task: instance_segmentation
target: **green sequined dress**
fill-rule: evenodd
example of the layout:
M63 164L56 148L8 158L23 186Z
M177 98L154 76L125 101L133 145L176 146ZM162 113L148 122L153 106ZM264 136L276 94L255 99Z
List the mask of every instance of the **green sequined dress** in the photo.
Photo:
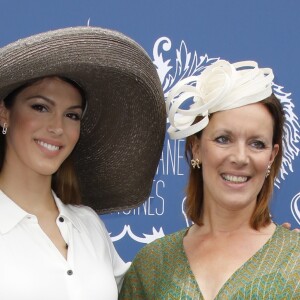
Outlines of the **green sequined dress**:
M300 299L300 234L296 232L290 231L278 225L273 235L263 247L237 270L228 280L220 290L215 299L221 300L232 299L230 300L243 299L259 300L270 299L275 300L284 299L288 300L295 299ZM183 239L188 229L185 229L157 240L146 246L138 253L125 277L119 300L135 300L139 299L146 300L174 299L189 300L204 300L198 285L191 270L183 248Z

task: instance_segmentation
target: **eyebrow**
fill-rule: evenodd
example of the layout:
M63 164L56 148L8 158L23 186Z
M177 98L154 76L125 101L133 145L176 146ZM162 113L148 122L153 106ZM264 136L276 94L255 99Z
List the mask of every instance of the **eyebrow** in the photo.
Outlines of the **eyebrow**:
M225 134L232 135L235 133L231 130L230 130L222 128L223 129L217 129L216 132L218 134ZM266 138L263 134L259 133L254 135L250 138L259 139L264 139Z
M36 98L40 98L51 104L53 106L57 105L56 104L54 101L49 98L42 95L35 95L33 96L27 97L26 100L28 100ZM68 109L76 109L78 108L83 110L83 109L82 105L76 105L68 107Z
M215 129L215 132L218 134L225 134L223 133L228 134L233 134L233 132L234 131L223 128L217 128L219 129Z

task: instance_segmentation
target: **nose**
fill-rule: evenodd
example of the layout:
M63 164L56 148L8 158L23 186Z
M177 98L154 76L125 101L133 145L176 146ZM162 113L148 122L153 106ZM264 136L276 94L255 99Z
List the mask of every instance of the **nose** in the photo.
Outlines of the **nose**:
M48 132L49 132L54 135L58 135L58 136L62 134L63 132L63 123L62 118L58 116L54 116L50 121L48 127Z
M240 166L247 165L249 162L249 157L247 149L247 145L241 142L242 143L238 143L232 148L232 152L230 158L231 162L235 164Z

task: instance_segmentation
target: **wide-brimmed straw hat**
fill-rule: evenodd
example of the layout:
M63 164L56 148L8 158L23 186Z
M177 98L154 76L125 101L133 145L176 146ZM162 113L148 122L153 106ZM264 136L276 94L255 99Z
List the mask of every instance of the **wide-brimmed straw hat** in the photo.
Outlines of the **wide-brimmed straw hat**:
M163 92L156 69L151 60L143 48L130 38L116 31L95 27L76 27L50 31L19 40L0 49L0 99L2 99L15 89L32 79L55 75L65 77L76 82L84 90L87 106L81 125L81 135L74 151L75 165L78 172L83 203L90 206L100 213L109 212L135 207L147 199L150 193L158 162L160 158L165 132L165 106Z

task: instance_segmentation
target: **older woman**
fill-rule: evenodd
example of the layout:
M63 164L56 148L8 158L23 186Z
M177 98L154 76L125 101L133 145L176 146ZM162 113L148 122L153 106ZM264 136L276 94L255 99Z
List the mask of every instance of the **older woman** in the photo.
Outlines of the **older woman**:
M120 299L194 299L300 299L300 239L299 234L276 225L271 221L268 207L273 190L273 183L281 164L284 115L281 105L272 92L273 73L271 69L260 69L255 62L248 61L231 64L226 61L220 60L205 69L199 77L191 77L179 82L170 93L167 100L167 111L171 125L168 131L173 139L187 137L186 153L191 163L190 175L187 190L186 213L194 223L191 227L158 240L142 249L133 262L125 278ZM192 105L186 105L192 98Z

